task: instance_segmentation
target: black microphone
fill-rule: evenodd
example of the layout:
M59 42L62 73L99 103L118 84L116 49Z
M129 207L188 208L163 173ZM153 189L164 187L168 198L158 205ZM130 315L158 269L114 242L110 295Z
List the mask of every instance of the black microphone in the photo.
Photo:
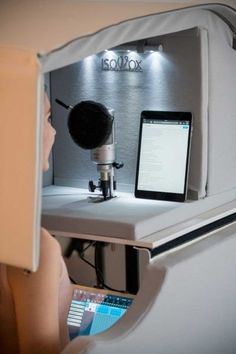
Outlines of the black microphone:
M93 181L89 181L89 190L93 192L97 189L101 190L103 195L104 200L106 200L114 197L115 182L114 179L114 167L117 168L123 167L123 164L117 164L115 161L115 153L114 130L113 122L114 120L114 111L110 109L109 111L103 104L93 101L83 101L77 104L73 107L67 105L56 98L56 102L65 108L70 110L68 121L68 128L72 139L78 146L84 149L91 149L91 160L97 164L97 170L100 174L100 177L98 185L94 185Z
M83 101L75 105L74 107L67 105L58 99L54 100L66 109L71 109L68 118L68 126L69 132L73 140L76 144L82 148L87 149L93 149L102 146L106 142L112 131L113 120L113 116L109 112L107 108L103 104L93 101Z

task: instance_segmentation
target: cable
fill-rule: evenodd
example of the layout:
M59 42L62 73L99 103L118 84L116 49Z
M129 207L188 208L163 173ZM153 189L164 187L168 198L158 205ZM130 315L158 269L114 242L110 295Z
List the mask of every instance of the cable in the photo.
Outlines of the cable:
M77 283L69 274L69 278L72 283L77 285Z
M93 265L85 259L84 259L83 255L84 257L84 252L89 248L94 245L95 242L93 241L92 240L89 244L89 245L84 248L82 246L82 250L81 248L77 246L76 249L79 256L82 260L88 264L93 267ZM71 276L70 274L69 277L70 281L74 284L77 284L77 280L76 282ZM69 250L69 254L71 254L75 248L73 244L72 246Z
M82 249L82 253L81 251L82 256L84 256L84 252L92 246L94 246L96 243L96 241L91 241L90 240L89 245Z
M124 290L118 290L113 288L109 286L104 282L104 278L102 273L98 266L98 246L97 248L98 243L95 241L91 241L93 242L90 242L88 246L87 246L81 250L78 250L78 254L81 260L88 264L90 266L95 270L95 273L97 278L97 282L101 284L101 287L109 290L118 292L123 293L128 293ZM93 264L84 257L84 252L92 246L95 246L94 263L95 264Z
M103 279L103 276L100 270L96 268L96 266L89 261L84 257L84 253L87 249L93 245L97 244L96 243L96 241L92 241L94 242L90 242L90 244L81 251L78 251L78 252L80 259L86 263L94 269L97 277L99 281L100 280Z
M99 243L95 242L95 258L94 256L95 262L95 267L96 275L103 288L105 288L109 290L118 292L122 293L126 293L126 291L124 290L118 290L113 288L109 286L104 282L104 278L102 273L98 266L98 244Z

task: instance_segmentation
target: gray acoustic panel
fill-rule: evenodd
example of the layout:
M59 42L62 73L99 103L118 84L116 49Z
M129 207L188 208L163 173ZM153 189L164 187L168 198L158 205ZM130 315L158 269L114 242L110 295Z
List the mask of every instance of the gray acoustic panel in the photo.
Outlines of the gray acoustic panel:
M194 132L189 184L197 193L204 194L204 180L202 188L202 146L199 142L205 139L202 135L201 106L201 47L200 33L198 28L169 35L153 38L148 41L154 45L162 44L164 52L158 53L139 54L132 52L103 52L89 57L77 63L52 72L51 77L51 84L53 119L53 123L57 131L56 143L54 150L54 183L58 185L72 186L86 188L89 179L97 181L98 177L96 166L90 161L90 152L77 147L70 138L67 127L67 119L68 111L55 103L56 97L68 104L73 105L83 100L92 100L97 101L115 110L116 161L124 161L124 168L116 172L118 189L122 191L133 191L135 176L140 114L142 110L165 110L192 111L194 116ZM132 70L103 70L105 64L117 69L116 65L127 59L128 63L126 69Z

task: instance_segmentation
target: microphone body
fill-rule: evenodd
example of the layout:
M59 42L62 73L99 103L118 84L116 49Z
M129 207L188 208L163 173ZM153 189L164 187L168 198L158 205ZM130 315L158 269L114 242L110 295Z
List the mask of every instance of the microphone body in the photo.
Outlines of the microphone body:
M93 181L89 181L89 190L93 192L97 189L101 189L104 200L109 199L114 197L114 189L116 189L114 178L114 167L119 168L123 167L123 163L120 164L115 162L114 122L114 110L108 109L103 105L94 101L83 101L72 107L57 99L56 102L65 108L70 111L68 119L68 129L72 139L79 146L85 149L91 149L91 159L97 166L97 170L100 175L98 186L94 185Z
M115 162L115 153L114 130L114 123L113 125L110 134L106 142L101 146L91 150L91 160L97 164L97 170L100 174L99 187L102 192L104 200L114 197L114 169L113 165ZM109 109L109 114L114 118L114 110ZM92 181L90 181L90 185L92 185Z
M101 164L111 164L116 161L115 160L115 153L114 134L114 124L112 124L112 128L110 134L107 139L103 145L91 150L91 159L94 163ZM108 110L110 114L114 119L114 110L110 109Z

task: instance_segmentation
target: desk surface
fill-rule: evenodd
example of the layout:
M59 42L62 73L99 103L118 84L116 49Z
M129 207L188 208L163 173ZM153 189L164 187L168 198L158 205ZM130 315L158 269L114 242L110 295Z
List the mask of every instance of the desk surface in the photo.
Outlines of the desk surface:
M78 238L98 240L108 242L130 244L142 247L154 248L198 227L205 225L210 221L232 213L232 209L236 211L236 204L235 199L228 203L229 195L209 197L203 200L182 203L137 199L130 194L126 193L117 193L117 197L105 202L97 203L91 199L92 194L83 189L67 187L50 186L43 189L43 203L42 222L43 226L53 233L58 235Z

